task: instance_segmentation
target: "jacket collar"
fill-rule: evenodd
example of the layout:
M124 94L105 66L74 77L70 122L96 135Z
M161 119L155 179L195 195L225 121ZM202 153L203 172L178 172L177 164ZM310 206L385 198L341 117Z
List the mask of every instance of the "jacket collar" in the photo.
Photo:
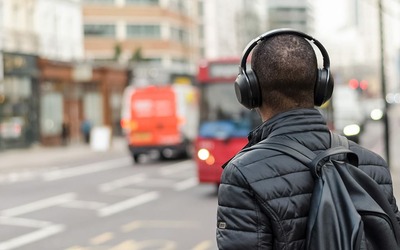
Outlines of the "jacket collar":
M324 118L318 110L314 108L306 109L303 108L299 109L295 109L280 113L274 116L260 125L251 132L250 131L248 138L249 144L245 146L251 146L267 138L288 133L292 133L309 131L315 129L315 126L322 127L326 127L326 123Z
M248 148L269 137L291 133L311 131L316 129L320 129L327 130L326 126L326 122L321 114L318 110L314 108L307 109L301 108L303 109L295 109L280 113L274 116L260 125L248 134L248 142L242 149ZM225 169L226 165L236 156L234 156L221 166L221 167Z

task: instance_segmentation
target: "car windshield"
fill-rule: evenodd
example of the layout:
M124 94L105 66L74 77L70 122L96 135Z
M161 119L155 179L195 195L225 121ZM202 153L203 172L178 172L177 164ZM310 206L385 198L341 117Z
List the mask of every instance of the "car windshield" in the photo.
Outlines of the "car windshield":
M256 112L248 110L241 105L236 98L233 85L232 83L214 83L208 84L201 85L201 95L200 118L200 128L199 135L205 137L221 137L225 138L236 137L246 137L250 131L260 124L261 122L260 118Z

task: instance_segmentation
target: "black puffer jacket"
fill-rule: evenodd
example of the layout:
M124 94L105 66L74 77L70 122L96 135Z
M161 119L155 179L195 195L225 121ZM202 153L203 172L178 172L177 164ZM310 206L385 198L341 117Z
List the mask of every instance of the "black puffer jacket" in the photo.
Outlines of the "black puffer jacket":
M224 169L218 195L217 232L217 242L220 250L268 249L285 250L291 249L296 250L305 249L305 235L309 205L314 183L312 175L306 166L290 157L276 151L265 149L255 149L237 155ZM330 144L330 133L323 118L317 109L296 109L277 115L263 124L250 135L250 143L254 144L270 136L285 137L303 144L316 153L328 148ZM377 181L383 189L398 218L399 214L393 192L391 176L385 162L381 157L370 151L350 141L350 147L359 157L360 168Z

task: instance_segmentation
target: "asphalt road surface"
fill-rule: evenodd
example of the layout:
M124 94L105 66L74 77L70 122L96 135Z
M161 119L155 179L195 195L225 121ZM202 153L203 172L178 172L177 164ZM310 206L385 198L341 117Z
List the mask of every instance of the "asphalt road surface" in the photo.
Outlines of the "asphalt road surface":
M16 173L0 180L0 196L4 202L0 202L0 250L18 249L23 250L102 250L133 250L152 249L175 250L206 250L217 249L215 242L216 188L211 185L198 185L196 177L195 166L193 160L171 161L149 161L133 167L130 156L62 168L52 168L29 172Z
M195 164L192 160L160 161L149 159L143 163L134 165L128 153L120 149L110 157L106 154L93 154L91 159L87 160L87 147L77 148L70 147L67 151L82 158L71 159L64 149L51 149L51 158L35 154L35 149L31 155L18 157L20 152L1 154L0 193L0 250L16 249L21 250L157 250L212 250L217 249L215 241L215 222L217 202L216 189L213 185L201 185L197 183ZM391 168L397 200L400 200L400 154L398 154L400 138L400 108L396 107L392 112L391 127ZM381 122L371 122L366 125L366 129L361 138L361 144L382 155L384 151L383 128ZM59 164L65 161L69 164Z

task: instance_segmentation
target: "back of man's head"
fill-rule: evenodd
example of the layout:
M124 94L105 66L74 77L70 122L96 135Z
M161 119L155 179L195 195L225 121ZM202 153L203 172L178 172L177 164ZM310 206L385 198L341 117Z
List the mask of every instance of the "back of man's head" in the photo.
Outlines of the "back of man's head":
M284 34L271 37L266 40L259 43L255 48L252 54L251 67L257 77L261 90L263 106L267 107L275 112L279 112L295 108L309 108L314 106L314 86L317 76L317 59L313 48L309 42L305 39L295 35Z

